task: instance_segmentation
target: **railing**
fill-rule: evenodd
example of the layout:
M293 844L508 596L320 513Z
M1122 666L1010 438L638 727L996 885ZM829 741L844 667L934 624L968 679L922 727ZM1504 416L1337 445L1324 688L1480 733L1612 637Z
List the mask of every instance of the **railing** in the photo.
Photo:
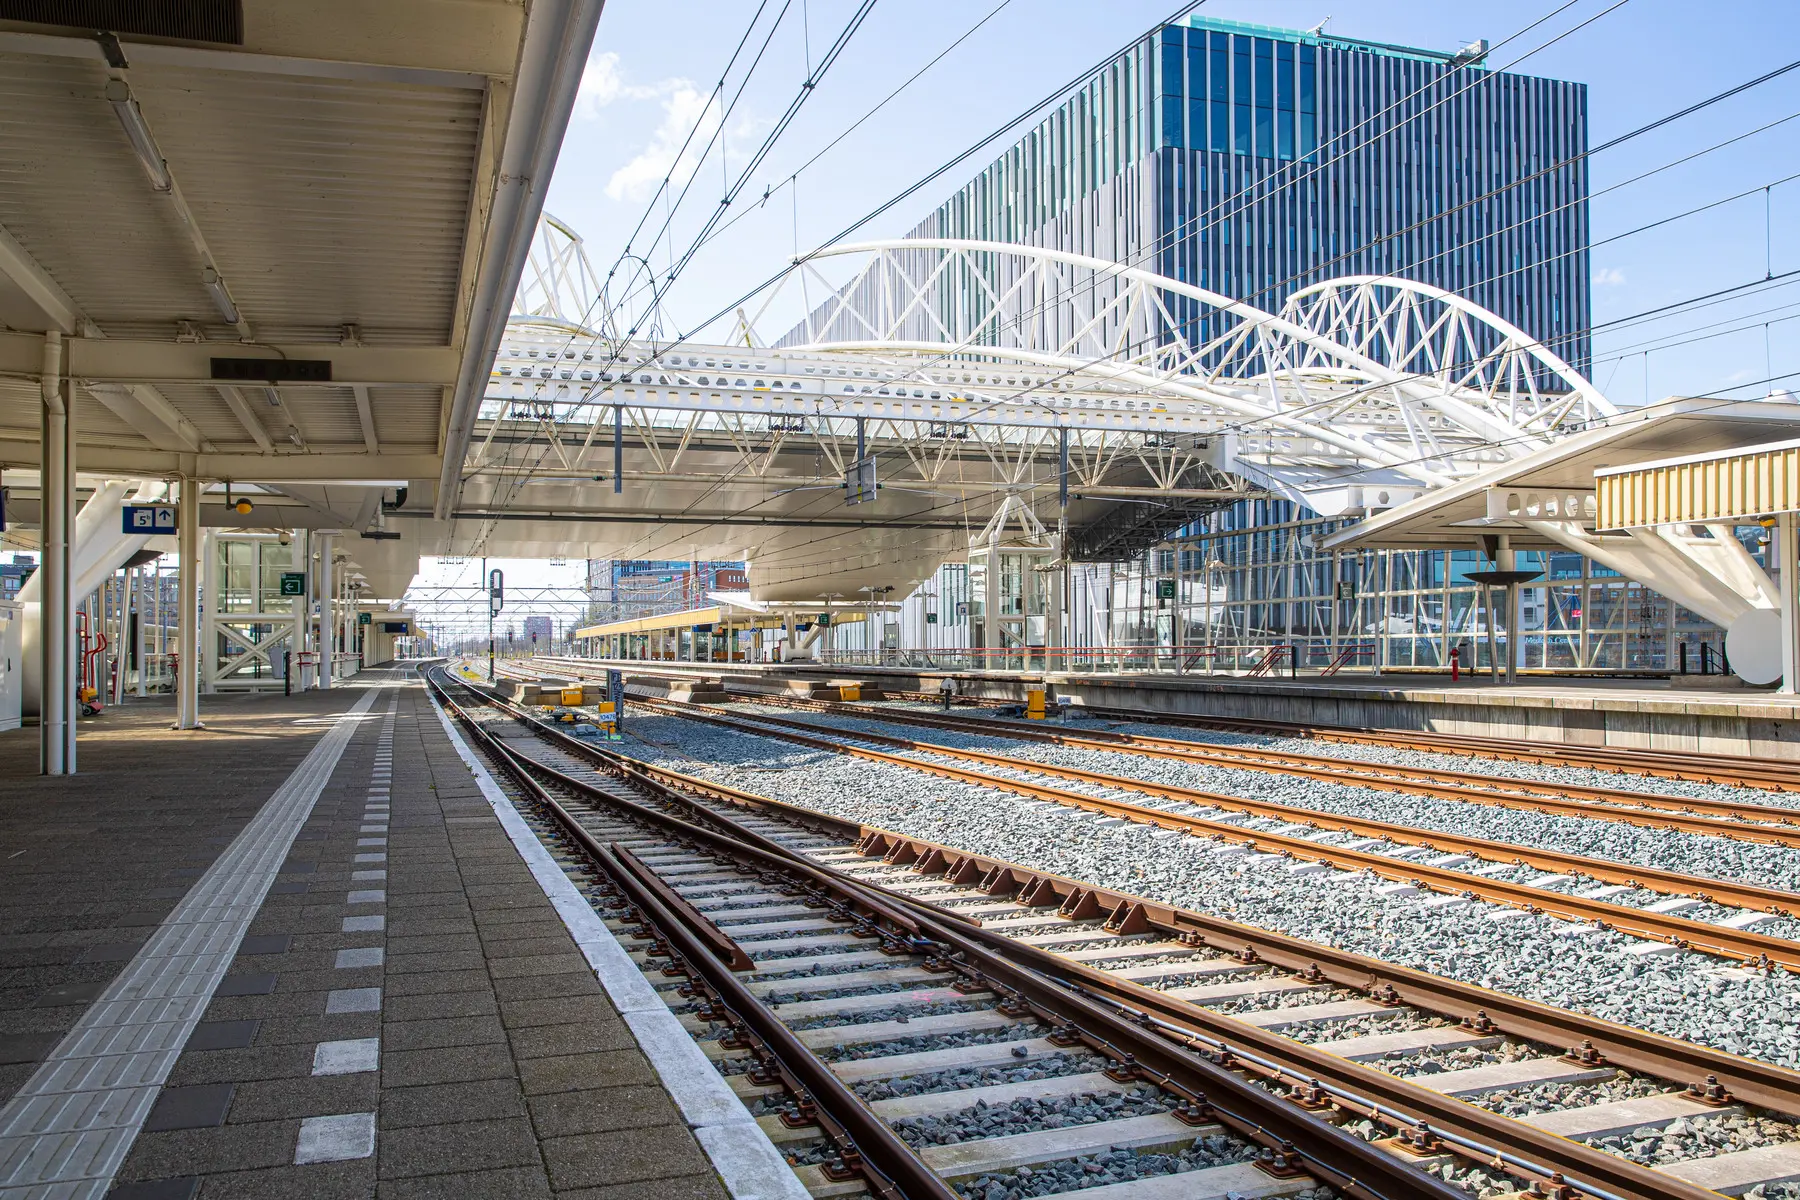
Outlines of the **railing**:
M1179 647L1152 644L1067 647L1051 646L820 651L813 662L836 667L883 667L930 670L1063 671L1074 673L1194 673L1263 676L1285 666L1288 675L1307 673L1336 674L1354 665L1372 672L1376 669L1376 647L1373 642L1344 643L1324 640Z

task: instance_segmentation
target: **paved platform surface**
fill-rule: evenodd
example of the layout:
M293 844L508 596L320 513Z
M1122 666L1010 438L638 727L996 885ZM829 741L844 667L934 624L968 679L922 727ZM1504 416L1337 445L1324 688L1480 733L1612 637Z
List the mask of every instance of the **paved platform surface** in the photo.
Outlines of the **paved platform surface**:
M727 1194L706 1156L451 743L420 685L393 672L367 672L346 689L291 698L226 698L203 705L206 732L173 733L166 703L131 704L82 726L78 777L37 777L35 728L0 734L0 1133L0 1197L99 1196L146 1200L192 1197L575 1197L686 1200Z

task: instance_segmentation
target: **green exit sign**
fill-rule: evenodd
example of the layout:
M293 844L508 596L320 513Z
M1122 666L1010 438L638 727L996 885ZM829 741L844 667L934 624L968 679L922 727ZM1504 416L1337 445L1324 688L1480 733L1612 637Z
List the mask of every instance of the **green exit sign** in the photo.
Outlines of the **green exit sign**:
M358 614L358 625L368 625L372 623L372 614L368 612L363 612Z
M928 624L938 624L938 614L935 612L927 612L925 615L925 622Z
M1176 581L1172 579L1157 579L1156 584L1156 598L1160 600L1174 599L1176 595Z
M286 597L296 597L305 595L306 575L302 572L283 572L280 576L280 586L279 595Z

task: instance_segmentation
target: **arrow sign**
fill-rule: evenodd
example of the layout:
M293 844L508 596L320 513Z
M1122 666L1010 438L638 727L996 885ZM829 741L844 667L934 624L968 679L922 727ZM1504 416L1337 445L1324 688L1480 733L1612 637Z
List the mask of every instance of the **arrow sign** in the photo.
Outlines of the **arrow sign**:
M126 534L173 534L177 527L177 509L171 505L127 505L122 508L123 515L122 532Z

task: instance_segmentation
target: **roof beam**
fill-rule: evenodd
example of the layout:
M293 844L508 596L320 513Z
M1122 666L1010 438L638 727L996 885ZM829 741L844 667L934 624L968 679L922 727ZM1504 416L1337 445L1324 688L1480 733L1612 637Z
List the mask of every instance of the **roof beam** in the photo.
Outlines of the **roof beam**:
M192 423L186 418L156 389L148 385L93 384L85 388L90 395L126 423L158 449L194 452L212 449Z
M369 389L365 384L354 384L352 388L360 426L365 445L370 454L378 454L380 450L375 428Z
M273 444L266 430L239 388L229 385L218 385L217 390L241 425L264 454L273 453Z
M0 226L0 274L9 278L46 317L50 327L71 336L79 330L83 317L75 303L54 280L4 228Z
M128 36L120 38L134 64L232 71L276 76L346 80L484 91L489 81L488 73L388 63L360 62L264 53L252 51L136 42ZM18 31L0 31L0 52L105 62L104 53L94 38Z
M451 386L456 380L459 356L455 348L443 346L375 347L326 344L210 343L83 337L65 339L65 372L70 378L99 383L215 382L211 362L215 356L280 360L325 361L331 364L331 386L378 385ZM42 339L38 334L0 331L0 374L36 376L42 368ZM322 385L278 383L281 388Z
M182 475L247 483L306 483L396 487L436 479L441 459L434 453L389 453L371 457L358 447L338 446L288 454L205 452L195 454L83 444L78 448L82 474L114 474L127 477L174 477ZM41 444L35 430L0 429L0 469L37 469Z

